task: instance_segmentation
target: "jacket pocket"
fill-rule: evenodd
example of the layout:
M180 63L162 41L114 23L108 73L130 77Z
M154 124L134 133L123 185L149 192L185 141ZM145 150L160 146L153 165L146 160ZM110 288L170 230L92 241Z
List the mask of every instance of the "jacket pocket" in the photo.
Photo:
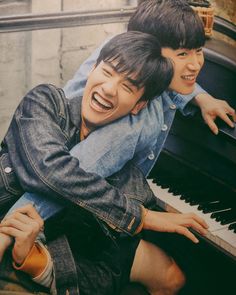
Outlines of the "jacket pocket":
M4 183L0 183L1 189L5 188L6 191L14 195L19 195L22 191L22 190L16 176L10 161L8 156L9 155L5 153L1 155L0 160L0 172L2 179L2 181L0 181Z

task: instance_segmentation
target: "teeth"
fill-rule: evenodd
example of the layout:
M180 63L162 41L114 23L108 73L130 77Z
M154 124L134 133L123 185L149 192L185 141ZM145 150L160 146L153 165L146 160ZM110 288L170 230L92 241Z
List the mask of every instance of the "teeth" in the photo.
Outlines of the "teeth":
M112 104L106 101L96 93L95 92L94 97L97 101L99 103L105 107L107 108L111 108L112 106Z
M195 79L195 76L193 75L185 75L187 76L182 76L182 78L186 80L190 80L190 81Z

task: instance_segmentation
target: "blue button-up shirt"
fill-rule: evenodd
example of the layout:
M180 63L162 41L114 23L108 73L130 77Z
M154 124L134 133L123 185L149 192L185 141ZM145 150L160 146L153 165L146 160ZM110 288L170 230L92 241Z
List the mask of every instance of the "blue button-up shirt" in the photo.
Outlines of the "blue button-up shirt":
M205 92L200 86L196 84L195 91L189 95L181 95L171 91L166 91L160 96L156 97L149 103L147 107L140 111L138 115L128 115L110 124L93 131L86 139L74 147L71 152L74 156L79 158L81 166L85 171L99 174L101 176L106 177L118 171L124 166L127 161L132 159L137 166L141 169L144 175L148 175L156 161L164 144L174 118L177 108L186 115L192 113L194 108L190 103L187 107L188 102L194 98L197 94ZM72 79L65 85L64 90L67 98L72 98L76 96L82 96L87 79L87 75L91 70L96 61L103 44L83 63Z

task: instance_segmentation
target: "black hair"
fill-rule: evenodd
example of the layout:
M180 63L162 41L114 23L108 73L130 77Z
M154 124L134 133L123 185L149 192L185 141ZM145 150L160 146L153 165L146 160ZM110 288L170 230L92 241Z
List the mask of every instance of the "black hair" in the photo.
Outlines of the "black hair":
M96 63L97 66L101 61L106 62L113 62L114 68L116 72L125 74L128 80L139 89L144 86L144 93L142 97L143 99L148 100L160 94L168 88L173 76L173 66L171 61L161 55L161 48L157 39L153 36L149 34L138 32L130 31L118 35L112 38L102 49Z
M154 35L158 40L162 47L168 47L175 50L181 48L193 49L202 47L204 45L205 41L204 25L201 19L185 0L143 0L137 8L133 15L131 17L128 26L128 30L145 32Z

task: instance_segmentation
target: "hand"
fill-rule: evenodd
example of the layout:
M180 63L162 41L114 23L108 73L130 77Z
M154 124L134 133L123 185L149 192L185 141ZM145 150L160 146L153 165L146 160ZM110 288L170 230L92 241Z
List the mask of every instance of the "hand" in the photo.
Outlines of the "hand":
M157 212L149 210L144 219L143 229L145 229L162 232L171 232L180 234L185 236L191 240L195 243L198 243L199 241L195 236L188 228L192 227L191 228L203 235L207 234L206 228L207 230L208 226L205 221L194 213L186 213L188 214L175 213Z
M212 131L213 133L217 135L218 133L218 128L214 121L218 117L225 121L229 126L233 128L234 126L233 120L235 123L236 121L236 115L235 110L231 107L229 105L226 101L222 100L216 99L210 95L205 93L201 93L203 94L199 94L195 97L194 102L200 107L203 119ZM230 119L228 115L232 116L232 120Z
M11 237L0 232L0 263L2 259L2 257L3 257L6 250L11 244L12 243L12 239Z
M17 209L11 214L3 219L2 223L0 225L0 233L2 233L15 238L15 241L12 252L13 259L18 265L22 264L29 253L34 244L36 238L43 226L44 222L35 209L31 204L27 205Z

